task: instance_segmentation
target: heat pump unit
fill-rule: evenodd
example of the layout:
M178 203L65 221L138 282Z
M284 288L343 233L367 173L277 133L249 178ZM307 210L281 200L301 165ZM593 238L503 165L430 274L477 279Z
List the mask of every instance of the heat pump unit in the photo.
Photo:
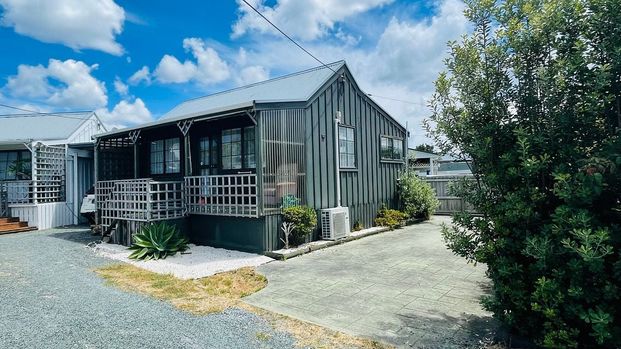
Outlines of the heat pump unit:
M348 207L335 207L337 208L321 209L321 222L322 238L325 240L337 240L349 236L350 232L350 228L349 211Z

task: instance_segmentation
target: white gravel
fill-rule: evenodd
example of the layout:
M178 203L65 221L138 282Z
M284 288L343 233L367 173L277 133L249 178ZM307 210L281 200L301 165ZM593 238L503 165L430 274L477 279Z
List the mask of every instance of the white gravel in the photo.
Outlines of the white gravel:
M162 274L171 274L180 279L192 279L205 277L213 275L217 273L229 271L245 267L255 267L273 261L273 259L266 256L244 252L206 246L189 245L190 248L183 254L178 254L159 260L140 261L129 259L128 257L132 251L128 250L126 246L104 243L94 245L95 252L101 256L112 259L128 263L150 271Z

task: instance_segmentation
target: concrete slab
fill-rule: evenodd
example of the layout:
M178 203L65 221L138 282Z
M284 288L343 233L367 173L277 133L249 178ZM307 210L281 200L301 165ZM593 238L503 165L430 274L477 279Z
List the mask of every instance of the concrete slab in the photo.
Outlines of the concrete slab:
M300 256L290 260L273 262L259 267L258 271L267 276L269 283L265 289L246 298L245 301L256 306L348 333L387 342L399 347L428 348L453 348L476 347L485 337L492 337L497 325L478 303L479 298L484 294L488 281L485 276L485 265L474 266L446 249L441 236L441 224L450 222L450 218L436 216L430 221L383 233Z

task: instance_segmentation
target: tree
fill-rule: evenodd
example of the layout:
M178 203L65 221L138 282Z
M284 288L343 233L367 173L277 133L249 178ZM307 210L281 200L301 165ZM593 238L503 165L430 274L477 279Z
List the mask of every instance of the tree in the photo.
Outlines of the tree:
M428 153L436 153L435 150L434 145L425 143L423 143L418 145L413 149L415 150Z
M461 183L454 189L481 213L480 217L465 213L455 214L452 227L444 227L443 234L450 249L472 261L486 263L492 284L491 295L482 301L484 306L515 332L531 337L537 344L552 348L621 347L621 140L619 134L621 127L621 2L617 0L468 0L465 14L473 25L473 32L460 42L450 42L446 70L436 80L436 91L430 102L432 114L426 122L427 131L442 152L478 164L474 170L475 181Z

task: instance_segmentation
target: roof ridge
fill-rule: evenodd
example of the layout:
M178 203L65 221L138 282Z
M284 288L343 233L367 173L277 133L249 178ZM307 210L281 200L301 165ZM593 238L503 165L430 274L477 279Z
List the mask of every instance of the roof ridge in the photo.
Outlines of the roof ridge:
M84 111L79 111L57 112L40 112L22 113L4 114L0 114L0 117L4 117L8 116L15 117L25 117L46 116L64 115L71 114L91 114L95 112L95 111L90 110L86 110Z
M319 70L334 66L341 64L345 62L345 60L340 60L334 62L328 63L324 65L318 66L280 76L257 82L249 84L210 94L202 96L192 98L185 100L178 105L167 113L171 112L179 106L191 101L232 92L233 91L239 90L259 85L273 81L281 80L287 78L300 75Z

